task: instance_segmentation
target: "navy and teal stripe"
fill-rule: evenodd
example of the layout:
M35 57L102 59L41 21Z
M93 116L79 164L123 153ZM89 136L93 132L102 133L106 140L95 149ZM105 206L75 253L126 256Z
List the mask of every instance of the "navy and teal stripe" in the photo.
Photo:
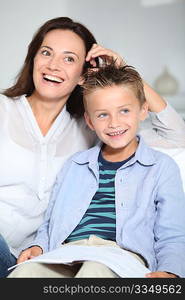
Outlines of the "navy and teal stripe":
M98 160L99 168L99 187L92 200L86 212L82 218L80 222L69 236L65 242L87 238L92 234L100 237L107 240L116 240L116 223L115 200L115 177L117 169L121 167L128 160L120 162L109 162L104 159L101 152L100 152Z

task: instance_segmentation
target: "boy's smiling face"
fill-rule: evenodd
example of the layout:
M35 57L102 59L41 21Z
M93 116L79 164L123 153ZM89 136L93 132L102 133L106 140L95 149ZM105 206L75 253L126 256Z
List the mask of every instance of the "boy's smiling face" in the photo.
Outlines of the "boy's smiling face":
M148 110L148 106L146 101L142 106L131 88L127 85L123 86L119 85L114 85L110 86L96 89L85 96L86 108L85 118L88 125L91 129L95 131L100 140L105 144L104 150L109 152L116 153L116 151L120 152L120 151L126 155L130 155L135 151L137 147L137 143L136 136L140 121L144 120L146 118Z

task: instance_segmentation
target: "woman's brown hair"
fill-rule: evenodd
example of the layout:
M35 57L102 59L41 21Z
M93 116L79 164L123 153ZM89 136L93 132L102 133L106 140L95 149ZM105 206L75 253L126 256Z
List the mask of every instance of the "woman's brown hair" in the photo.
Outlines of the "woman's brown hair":
M71 19L67 17L58 17L50 20L43 24L34 35L32 40L28 47L28 51L22 68L16 78L16 83L11 87L5 90L3 94L7 96L15 99L22 95L31 96L35 88L33 81L33 65L35 56L41 45L46 34L50 31L56 29L70 30L77 34L84 42L86 50L86 55L96 41L94 37L90 31L83 25L77 22L75 22ZM72 117L78 118L83 116L84 111L83 102L82 89L78 84L71 94L66 104L67 110ZM83 73L90 67L90 63L85 61L84 66ZM98 64L98 59L96 59L96 63Z

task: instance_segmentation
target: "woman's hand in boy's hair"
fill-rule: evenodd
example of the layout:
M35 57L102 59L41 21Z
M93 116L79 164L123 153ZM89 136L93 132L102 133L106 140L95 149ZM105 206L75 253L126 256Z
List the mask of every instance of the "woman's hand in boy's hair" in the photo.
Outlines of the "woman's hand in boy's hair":
M113 51L109 49L107 49L103 47L102 46L97 44L93 44L92 48L91 48L87 54L86 59L87 62L91 62L89 63L94 67L96 67L96 63L95 58L99 57L102 61L102 65L109 63L112 63L112 61L116 61L115 62L117 66L122 66L126 64L126 63L120 55Z

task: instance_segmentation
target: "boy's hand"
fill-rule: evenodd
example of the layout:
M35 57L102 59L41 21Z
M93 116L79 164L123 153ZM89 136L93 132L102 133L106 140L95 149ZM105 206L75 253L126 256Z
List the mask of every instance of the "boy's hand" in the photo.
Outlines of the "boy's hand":
M42 254L43 253L42 249L38 246L34 246L32 247L27 249L23 251L22 251L17 260L17 264L23 262L36 256L38 256Z
M153 272L146 274L146 277L149 278L177 278L178 276L174 274L160 271L156 272Z

